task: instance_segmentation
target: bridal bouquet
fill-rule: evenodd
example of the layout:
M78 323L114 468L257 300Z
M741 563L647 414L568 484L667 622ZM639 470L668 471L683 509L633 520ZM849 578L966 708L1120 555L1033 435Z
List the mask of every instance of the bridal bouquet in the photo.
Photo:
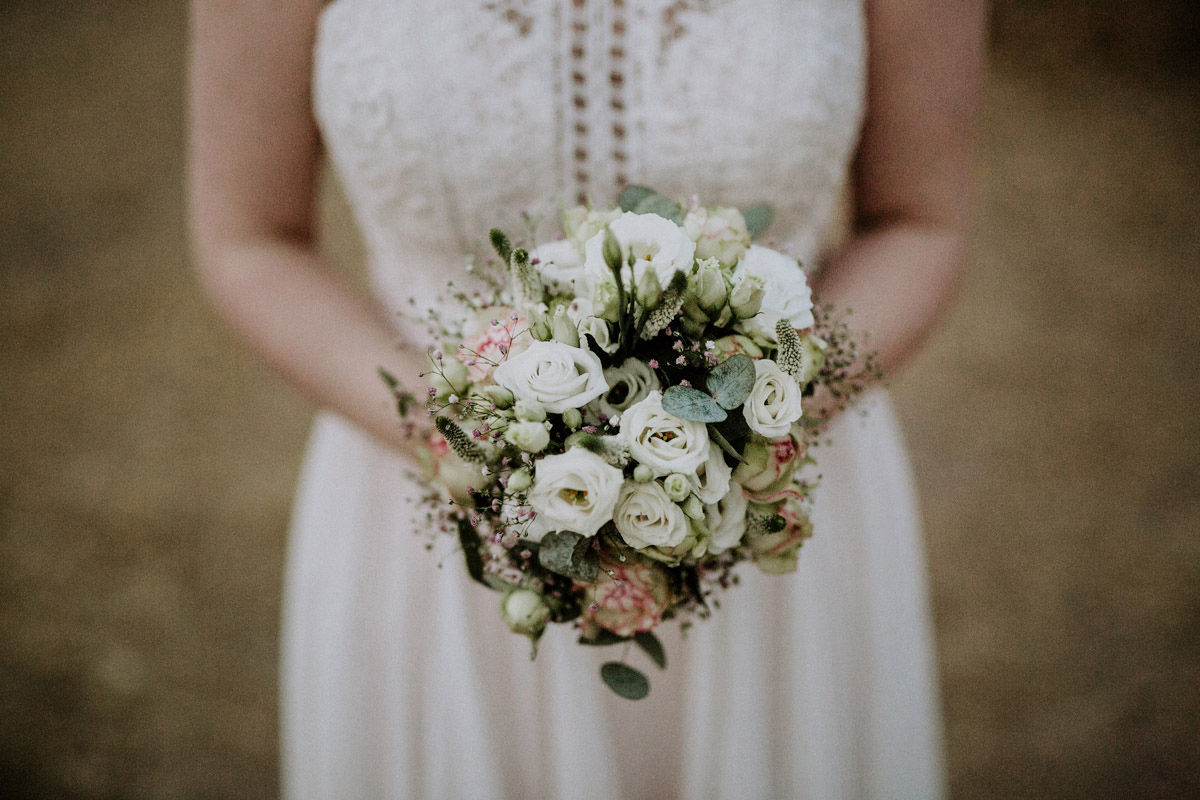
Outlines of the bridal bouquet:
M436 422L427 447L429 529L457 536L470 576L501 593L500 615L511 630L536 642L550 623L573 624L583 644L635 643L663 668L666 654L652 632L663 620L703 618L719 603L719 591L738 581L732 567L747 560L768 574L794 572L800 547L813 534L806 505L812 485L801 473L820 420L806 416L804 399L823 386L837 402L846 402L863 384L852 338L813 304L798 261L750 241L770 220L769 208L732 209L677 203L645 187L630 187L614 209L575 207L563 213L563 237L522 250L497 230L490 237L498 258L479 270L481 289L453 293L460 314L430 313L427 322L442 347L431 353L427 405ZM620 660L603 665L600 677L618 694L636 700L649 691L645 675ZM408 399L393 376L384 374L404 410Z

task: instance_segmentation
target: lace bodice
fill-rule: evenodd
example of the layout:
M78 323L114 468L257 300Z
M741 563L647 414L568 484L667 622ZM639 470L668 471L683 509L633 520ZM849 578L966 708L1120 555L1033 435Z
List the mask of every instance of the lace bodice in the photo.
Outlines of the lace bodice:
M378 287L392 303L444 284L448 270L485 244L488 228L514 221L519 211L584 200L610 204L625 183L645 183L673 196L698 195L708 204L772 203L777 210L772 237L803 260L812 258L837 206L862 117L865 60L863 9L855 0L333 0L322 13L315 52L314 105L328 148L364 236Z

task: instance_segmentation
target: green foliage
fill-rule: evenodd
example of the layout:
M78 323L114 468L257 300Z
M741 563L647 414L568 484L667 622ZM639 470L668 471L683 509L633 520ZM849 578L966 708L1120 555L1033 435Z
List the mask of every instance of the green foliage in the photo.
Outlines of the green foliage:
M651 659L661 669L666 669L666 653L661 643L653 633L649 632L642 632L634 634L634 641Z
M512 252L511 244L508 238L503 232L498 229L492 229L490 232L490 239L493 247L504 264L509 263Z
M477 532L468 519L460 518L457 524L459 541L462 549L467 570L471 578L489 588L493 588L484 577L484 566L481 551L482 542Z
M753 388L756 375L753 359L739 352L715 367L710 371L707 381L707 387L714 400L724 409L733 410L743 404Z
M587 637L579 637L578 644L589 646L607 646L624 643L629 641L627 638L621 637L605 629L600 628L593 634Z
M629 212L634 211L640 202L648 197L658 195L656 191L648 187L640 185L628 185L621 193L618 199L618 205L622 211Z
M778 354L777 361L782 370L799 382L803 372L803 356L801 342L797 333L787 318L779 320L776 326L776 337L778 344Z
M663 393L662 404L664 410L681 419L699 422L719 422L726 419L728 413L708 394L693 388L680 386L671 386Z
M752 238L756 238L766 231L773 220L773 207L766 204L756 204L743 209L742 213L749 233Z
M600 671L601 677L605 684L617 694L627 699L636 700L646 697L649 692L649 682L643 673L621 662L607 662L602 666Z
M678 224L682 224L682 209L679 204L665 197L649 187L634 185L626 188L621 194L618 203L622 210L639 214L656 214Z
M448 418L443 416L437 416L435 420L435 426L445 439L451 450L462 460L472 463L483 463L485 459L483 452L476 443L472 441L458 425Z
M538 559L541 566L550 571L584 583L592 583L596 580L599 570L598 559L592 545L592 540L577 533L568 531L547 533L542 540L538 550Z

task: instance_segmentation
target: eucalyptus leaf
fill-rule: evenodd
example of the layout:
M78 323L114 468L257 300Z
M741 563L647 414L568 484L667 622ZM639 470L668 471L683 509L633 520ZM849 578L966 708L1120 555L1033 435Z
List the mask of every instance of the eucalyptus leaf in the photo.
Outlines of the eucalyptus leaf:
M716 427L710 427L709 431L711 439L726 453L735 459L738 463L746 463L746 460L738 451Z
M596 633L589 638L581 637L578 641L579 644L589 646L607 646L624 643L629 640L605 629L599 629Z
M765 204L756 204L743 209L742 213L749 233L752 238L756 238L766 231L773 220L774 211L772 206Z
M550 571L584 583L591 583L595 581L599 570L598 558L591 546L591 540L574 532L563 531L547 533L542 540L538 552L538 561L541 566Z
M654 214L670 220L678 224L682 224L682 208L676 203L656 193L642 199L633 209L636 214Z
M756 375L753 359L744 354L737 353L711 370L707 380L707 387L716 403L726 410L736 409L744 403L754 386Z
M725 410L709 395L690 387L672 386L663 393L662 406L665 411L684 420L703 422L721 422L728 416Z
M655 196L659 194L652 188L640 185L628 185L621 193L618 199L618 205L622 211L630 212L635 210L639 203L648 197Z
M661 643L653 633L649 632L641 632L635 634L634 639L635 643L649 656L660 669L666 669L666 656L665 651Z
M636 700L646 697L649 692L649 682L643 673L621 662L607 662L601 668L600 672L602 680L617 694L627 699Z

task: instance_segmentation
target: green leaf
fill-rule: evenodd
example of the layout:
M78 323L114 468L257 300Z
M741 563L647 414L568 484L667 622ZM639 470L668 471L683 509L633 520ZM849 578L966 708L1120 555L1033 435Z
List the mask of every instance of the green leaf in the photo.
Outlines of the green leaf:
M601 667L600 674L603 681L617 694L627 699L636 700L646 697L649 692L649 682L643 673L621 662L607 662Z
M634 641L654 662L661 669L666 669L666 656L665 651L661 643L653 633L647 632L642 632L634 634Z
M584 583L591 583L595 581L599 570L598 559L592 547L592 540L570 531L550 532L541 541L538 551L538 559L541 566L550 571Z
M664 392L662 400L663 409L669 413L684 420L703 422L721 422L727 417L727 413L712 397L694 388L679 386L671 386Z
M741 406L749 395L754 386L756 375L753 359L746 355L740 353L734 355L711 370L707 380L707 387L716 403L726 410L732 410Z
M477 582L490 587L484 577L483 562L481 551L482 542L477 532L471 524L469 519L458 519L458 535L468 573Z
M589 646L607 646L624 643L629 640L602 628L589 638L581 637L578 641L579 644Z
M726 453L740 463L746 463L746 460L719 430L715 427L709 427L710 438Z
M656 214L677 224L682 224L682 208L676 203L656 193L642 199L633 209L636 214Z
M774 210L772 206L765 204L757 204L743 209L742 213L749 233L752 238L756 238L764 232L770 225L773 219Z
M641 201L651 196L658 196L658 192L651 188L640 185L628 185L621 193L618 199L618 205L622 211L628 212L633 211Z
M383 367L378 367L377 370L378 374L390 390L395 391L399 386L399 380L391 373Z

